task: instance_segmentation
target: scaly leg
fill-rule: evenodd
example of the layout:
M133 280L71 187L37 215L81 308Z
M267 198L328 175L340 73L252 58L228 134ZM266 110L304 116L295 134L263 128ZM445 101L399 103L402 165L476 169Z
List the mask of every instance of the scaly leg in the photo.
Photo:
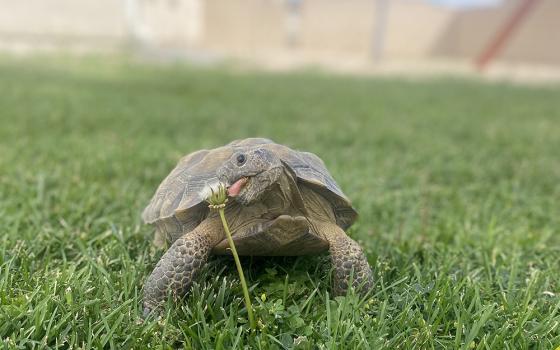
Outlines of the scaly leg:
M334 269L333 284L333 295L345 295L349 287L350 280L352 280L352 286L362 294L368 292L373 286L373 278L371 269L361 247L344 232L340 227L333 223L329 223L321 222L314 225L319 231L329 242L329 248L332 265Z
M213 246L223 239L224 235L222 225L218 217L208 218L204 221L192 231L185 234L176 240L159 261L151 274L145 282L143 302L144 306L144 316L148 315L152 309L158 308L165 300L169 291L179 297L184 295L189 290L196 275L205 264Z

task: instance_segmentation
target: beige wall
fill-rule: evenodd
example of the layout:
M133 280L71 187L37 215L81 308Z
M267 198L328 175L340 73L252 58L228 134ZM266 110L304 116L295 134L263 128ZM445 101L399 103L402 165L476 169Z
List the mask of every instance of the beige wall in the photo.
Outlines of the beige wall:
M517 29L512 34L503 49L497 56L497 60L512 62L527 62L560 65L560 46L556 37L560 34L560 0L540 0ZM503 6L489 9L470 10L457 13L444 29L438 42L434 46L432 54L436 56L456 57L474 59L487 47L520 3L520 0L509 0Z
M255 55L258 51L273 49L284 46L286 41L285 22L285 10L284 1L278 0L206 0L204 12L204 27L202 39L202 45L210 49L223 52L229 52L239 55Z
M303 0L298 17L294 22L287 0L232 0L225 2L218 0L206 0L205 8L203 45L211 49L249 56L258 55L262 52L276 52L284 50L290 53L313 57L325 54L333 54L358 57L367 60L371 56L375 26L376 11L375 2L371 0ZM385 40L385 54L391 58L421 58L429 54L439 31L447 25L447 21L451 18L451 11L429 5L423 0L391 0ZM291 36L292 30L290 25L295 26L296 34Z
M341 1L337 0L304 0L301 11L300 38L297 45L298 49L312 53L350 53L364 57L370 54L373 29L374 6L372 1L356 0Z
M530 15L525 22L514 35L510 43L499 57L500 59L515 62L521 62L526 61L529 57L537 63L560 65L560 0L542 0Z
M230 0L226 2L218 0L206 0L205 6L203 46L217 51L228 52L243 56L259 56L263 54L284 51L288 54L305 55L315 55L339 53L343 52L352 55L366 55L371 45L373 6L370 0L347 0L343 2L336 0L304 0L297 17L293 15L286 0Z
M203 0L144 0L141 6L141 20L146 32L146 38L152 46L167 46L188 48L195 47L199 44L202 37L203 25Z
M82 42L85 37L97 46L111 45L123 40L127 34L124 13L120 8L115 8L115 0L78 1L74 0L0 0L0 43L5 44L16 43L26 43L39 46L52 43L68 44Z
M216 50L249 57L268 52L315 58L331 55L370 60L373 48L376 13L375 2L371 0L303 0L295 42L290 40L290 16L286 0L233 0L225 2L217 0L206 0L202 45ZM463 60L473 60L489 43L522 0L505 0L503 5L491 8L456 10L440 6L434 6L423 0L388 0L389 10L382 55L384 60L428 60L432 58L459 58ZM496 60L560 65L560 45L556 45L555 38L560 32L560 0L541 0L511 38L502 52L497 56Z
M365 62L371 62L377 9L374 0L302 0L298 18L294 17L288 0L11 0L0 0L0 49L10 45L23 43L33 48L52 44L61 46L84 45L97 49L110 46L119 48L133 37L144 43L144 47L158 49L171 47L175 49L213 51L231 55L264 59L278 55L288 57L303 57L309 61L343 57ZM427 60L440 57L472 59L480 53L521 0L506 0L505 5L496 8L458 11L431 5L425 0L387 0L389 7L382 57L385 61L402 60ZM556 45L555 37L560 31L560 0L541 0L498 58L505 61L542 63L560 65L560 45Z
M0 0L0 46L6 46L12 43L39 47L47 45L63 47L71 47L77 45L94 49L110 46L122 47L126 41L134 38L156 47L166 46L185 47L197 45L202 33L202 0Z
M426 58L432 55L432 48L436 44L441 32L446 28L453 19L454 11L444 7L437 7L429 5L424 1L399 0L401 1L392 1L389 11L389 19L386 34L386 39L384 57L389 58L403 59Z

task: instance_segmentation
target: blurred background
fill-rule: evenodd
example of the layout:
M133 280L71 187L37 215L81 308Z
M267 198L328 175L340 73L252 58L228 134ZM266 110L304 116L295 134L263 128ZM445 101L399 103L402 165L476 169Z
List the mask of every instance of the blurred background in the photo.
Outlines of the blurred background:
M11 52L26 53L38 51L105 52L131 52L158 59L182 59L206 63L232 58L273 69L279 69L315 65L331 70L366 72L402 72L407 74L452 72L516 78L527 80L560 80L560 47L553 36L560 33L560 2L556 0L233 0L226 1L208 0L0 0L0 49Z
M560 343L560 45L560 0L0 0L0 349L55 348L106 349L183 348L291 348L305 338L310 347L350 349L556 349ZM340 298L329 300L329 256L245 261L257 317L265 326L258 332L247 332L235 267L218 259L182 306L170 307L164 322L140 322L142 286L163 253L152 245L153 231L139 216L161 182L183 156L198 149L218 147L235 139L258 136L319 155L361 216L348 232L364 248L376 278L371 301Z

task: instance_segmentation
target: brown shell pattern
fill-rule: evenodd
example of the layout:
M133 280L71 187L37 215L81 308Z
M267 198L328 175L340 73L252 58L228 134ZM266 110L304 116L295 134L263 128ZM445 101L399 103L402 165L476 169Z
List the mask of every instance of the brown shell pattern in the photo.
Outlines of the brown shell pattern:
M300 183L308 186L325 197L332 204L337 220L337 224L344 229L348 227L355 221L357 214L349 201L330 174L321 159L312 153L296 151L267 139L259 138L249 138L234 141L225 146L209 150L201 150L183 157L173 171L161 183L142 216L145 223L157 223L162 220L169 219L175 222L180 221L183 226L196 227L201 220L206 216L207 206L200 194L206 185L217 182L216 171L233 153L247 149L259 147L271 150L294 171Z

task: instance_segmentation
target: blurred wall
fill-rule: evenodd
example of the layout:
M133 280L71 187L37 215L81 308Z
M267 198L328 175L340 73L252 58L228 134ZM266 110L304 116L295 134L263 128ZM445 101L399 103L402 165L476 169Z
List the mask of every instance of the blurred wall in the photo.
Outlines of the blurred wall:
M183 47L196 45L200 39L202 30L202 0L49 0L0 0L0 48L9 49L25 48L30 49L55 48L85 49L92 50L121 49L131 43L141 44L156 47Z
M302 2L299 34L294 34L293 46L312 55L319 55L329 53L344 53L366 57L371 54L372 36L374 30L373 21L375 7L373 1L355 0L347 0L343 2L335 0L309 0Z
M527 20L514 35L511 41L500 56L501 60L520 62L529 60L541 63L560 65L560 1L556 0L541 0L541 2L534 10Z
M237 55L254 56L260 52L285 46L285 16L284 1L275 0L205 0L204 5L204 27L202 41L204 47L215 51Z
M230 0L226 2L218 0L207 0L205 4L203 45L210 49L249 57L265 53L273 54L281 52L313 58L329 55L353 56L367 61L372 55L376 13L375 0L305 0L301 1L271 0ZM390 5L387 20L385 44L381 54L390 58L424 58L433 53L431 49L440 32L451 18L452 11L439 7L433 6L422 0L389 0Z
M403 59L419 57L426 58L433 57L433 46L436 45L442 32L446 30L453 18L455 11L445 7L431 5L424 1L398 0L400 1L390 1L389 15L385 42L384 57Z
M201 45L206 48L243 57L268 56L289 56L315 60L327 58L351 58L369 61L373 59L375 33L380 27L375 21L380 19L378 5L385 1L387 10L383 33L383 43L379 47L379 57L384 61L429 60L435 58L457 59L471 62L491 43L497 33L523 0L505 0L501 6L462 9L437 6L425 0L266 0L232 0L225 2L217 0L206 0ZM560 65L560 45L555 45L554 36L560 32L560 0L539 0L496 57L497 61Z
M204 5L202 0L126 0L129 2L136 2L138 7L138 23L131 24L140 31L140 39L146 41L151 45L158 47L176 47L189 48L198 46L202 38L204 28L203 15Z
M503 5L492 8L460 10L434 5L424 0L147 0L0 0L0 49L23 47L34 49L45 47L65 48L84 47L92 50L117 49L140 46L144 49L214 52L246 58L271 59L278 57L294 58L309 62L354 60L365 62L372 61L374 57L386 61L428 61L434 58L470 60L480 54L521 0L505 0ZM555 45L554 34L560 32L560 0L541 0L497 58L503 61L552 64L560 66L560 45ZM381 13L379 5L384 3L387 11Z
M116 45L126 37L127 33L123 8L116 7L114 0L79 1L73 0L0 0L0 43L2 47L17 46L27 46L34 48L57 45L92 45L100 48Z
M515 10L522 0L509 0L503 6L492 8L464 10L456 13L443 30L439 39L431 52L435 56L443 56L459 58L474 58L486 48L507 19ZM560 47L557 43L556 36L560 34L560 0L540 0L519 27L513 33L503 50L499 54L498 60L510 62L527 62L560 65Z

